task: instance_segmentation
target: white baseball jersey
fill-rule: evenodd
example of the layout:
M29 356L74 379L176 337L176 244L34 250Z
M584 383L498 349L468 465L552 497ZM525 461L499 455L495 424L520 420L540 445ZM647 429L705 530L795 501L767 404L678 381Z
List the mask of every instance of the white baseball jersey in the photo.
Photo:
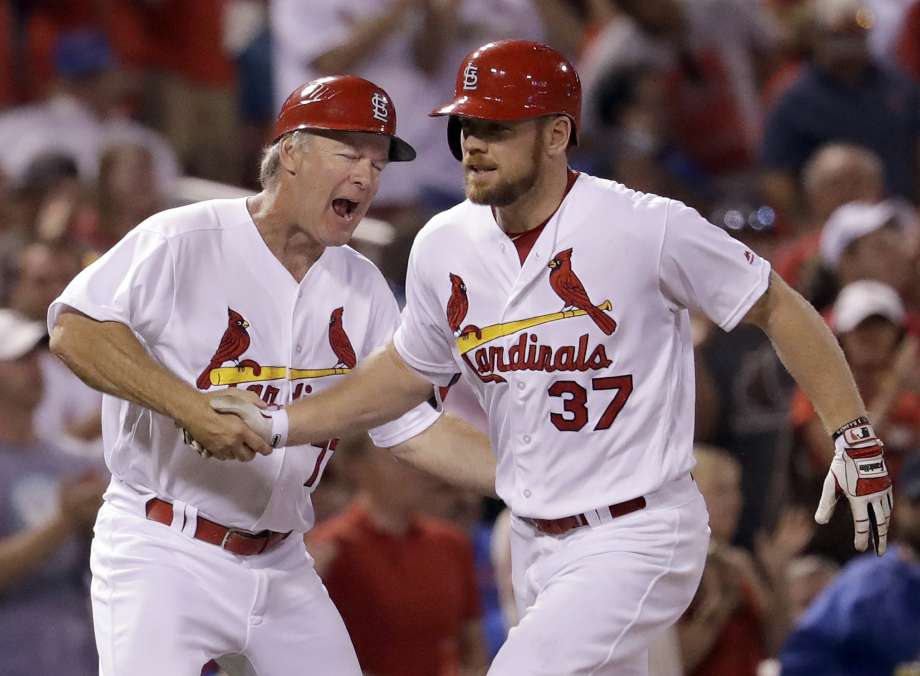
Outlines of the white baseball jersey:
M406 306L393 342L404 361L438 385L447 385L458 371L472 384L489 419L489 434L498 459L497 492L516 515L555 519L645 495L691 470L694 411L693 351L688 309L700 310L726 331L733 328L768 287L769 264L680 202L635 192L616 183L581 174L539 236L522 267L512 242L496 223L489 207L465 202L433 218L418 235L410 257Z
M266 402L283 404L330 387L372 351L388 341L399 320L398 307L382 275L370 261L348 247L327 248L299 284L267 248L242 199L210 201L163 212L140 224L110 251L76 277L49 309L49 328L65 305L96 319L127 324L157 361L177 376L205 392L234 385L257 392ZM202 515L223 524L249 530L308 531L314 521L310 496L334 450L335 440L318 440L312 445L280 449L247 463L206 461L183 443L174 421L141 406L108 395L103 398L103 432L106 461L115 479L139 493L194 505ZM388 448L418 434L437 419L437 414L427 403L370 433L376 445Z

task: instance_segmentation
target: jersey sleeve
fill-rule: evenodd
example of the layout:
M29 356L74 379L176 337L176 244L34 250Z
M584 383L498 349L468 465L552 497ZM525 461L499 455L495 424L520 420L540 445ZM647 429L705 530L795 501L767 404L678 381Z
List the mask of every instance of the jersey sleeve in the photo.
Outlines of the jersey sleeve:
M376 447L387 448L398 445L422 432L430 426L440 417L440 413L426 402L417 406L393 421L372 429L368 433ZM397 302L381 276L379 288L375 294L370 326L367 334L366 355L388 344L399 322L399 312Z
M448 387L458 369L454 361L445 314L434 291L430 287L420 264L419 245L417 240L410 255L406 286L406 304L403 310L400 324L393 339L396 350L408 365L439 387ZM444 272L445 281L448 275Z
M126 325L148 344L153 344L168 323L174 307L175 299L174 267L167 238L160 233L139 227L134 229L104 255L81 272L65 289L49 308L48 321L49 330L53 328L63 308L68 306L98 321L115 321Z
M733 329L766 290L769 282L770 266L768 262L753 252L745 245L704 219L693 209L675 201L670 201L661 248L659 264L659 282L661 291L670 307L675 310L685 308L701 312L725 331Z

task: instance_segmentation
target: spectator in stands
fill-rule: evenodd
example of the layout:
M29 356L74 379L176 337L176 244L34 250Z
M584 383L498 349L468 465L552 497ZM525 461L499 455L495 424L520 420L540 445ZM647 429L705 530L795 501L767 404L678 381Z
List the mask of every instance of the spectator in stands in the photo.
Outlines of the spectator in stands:
M33 240L59 237L65 234L83 199L83 190L79 180L76 164L70 156L50 152L34 158L27 169L21 184L15 187L3 178L0 169L0 306L8 304L22 249Z
M835 210L822 229L819 244L819 250L822 262L835 276L840 287L860 279L871 279L887 284L902 294L909 292L914 280L915 272L913 268L916 242L912 238L910 227L894 202L888 201L875 204L860 202L849 203Z
M801 186L804 199L804 221L799 225L794 238L777 251L775 269L789 284L802 291L805 281L811 279L819 262L818 256L821 229L836 209L850 202L876 203L882 200L884 193L884 171L880 160L872 151L855 145L843 143L829 143L816 150L803 167Z
M233 5L247 5L226 0L158 0L154 2L127 3L134 6L142 38L146 45L147 95L152 119L173 146L185 171L196 176L237 185L241 178L241 155L236 141L240 128L235 67L227 46L228 35L237 28L240 14L231 12Z
M71 240L85 249L88 257L94 259L104 253L139 223L167 206L163 197L160 193L154 172L153 158L148 149L142 145L134 143L121 143L105 147L101 156L96 192L95 210L76 220L71 230Z
M363 670L376 676L438 676L452 674L483 674L486 666L485 649L479 618L480 614L471 544L466 534L449 523L421 515L424 508L440 500L441 483L373 448L365 435L341 441L335 454L344 457L359 489L358 497L344 513L316 527L308 537L308 547L315 556L316 567L347 627Z
M598 86L596 102L600 121L611 131L596 138L595 152L599 155L599 164L594 172L613 179L635 190L672 197L703 210L712 198L712 187L706 175L699 166L675 145L672 135L672 112L668 92L667 78L663 71L647 66L638 66L634 68L614 69Z
M111 143L125 141L143 144L153 155L158 185L163 191L170 190L179 170L174 152L160 135L120 115L118 110L117 67L108 41L103 34L89 30L80 30L62 34L55 47L55 64L58 80L52 93L45 101L12 109L0 115L0 167L15 182L21 185L28 167L34 158L51 150L70 155L77 164L82 181L91 182L97 177L101 150Z
M697 596L677 626L686 672L693 676L756 676L758 664L779 647L789 627L789 605L785 576L789 562L804 548L813 533L814 525L805 512L788 512L770 537L763 536L758 543L758 563L747 551L730 545L741 509L740 469L736 461L724 450L715 447L696 445L695 454L698 462L694 474L710 514L711 542L710 552Z
M5 676L90 676L98 671L89 610L87 585L89 532L100 504L105 482L87 465L38 440L32 417L41 396L42 382L37 350L45 335L44 323L28 321L10 310L0 310L0 431L0 627L0 672Z
M41 400L35 410L34 420L36 432L41 439L67 450L101 457L101 394L87 386L42 345L37 351L44 386ZM50 243L36 242L26 247L20 255L10 306L27 320L44 323L50 303L61 294L66 286L81 269L79 254L71 244L64 242Z
M867 554L852 561L811 606L785 644L781 656L783 676L875 676L916 672L899 672L897 666L920 660L920 456L914 456L904 468L899 489L895 493L894 543L883 557Z
M666 73L673 135L676 144L705 170L714 174L734 173L747 168L760 135L761 115L757 103L756 60L771 51L775 40L776 28L757 4L738 0L619 0L615 3L618 10L585 48L579 66L585 95L584 138L601 136L610 131L599 118L598 99L606 82L618 72L647 67Z
M920 156L920 90L907 78L878 64L870 55L867 44L867 32L871 16L863 7L860 0L816 0L814 20L816 25L813 56L796 81L782 96L768 116L761 151L765 167L764 188L772 204L787 217L796 217L796 180L808 158L823 144L833 141L851 142L868 148L879 156L884 167L887 192L914 201L918 199L918 163Z
M794 626L812 603L833 580L839 572L840 568L837 563L827 558L816 555L806 555L794 559L789 565L787 575L789 587L790 615Z

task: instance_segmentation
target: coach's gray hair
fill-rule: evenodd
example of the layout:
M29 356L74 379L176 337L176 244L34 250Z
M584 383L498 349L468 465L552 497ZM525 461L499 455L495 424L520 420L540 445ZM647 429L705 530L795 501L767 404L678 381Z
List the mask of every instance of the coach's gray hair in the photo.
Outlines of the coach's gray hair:
M286 135L271 145L264 149L260 163L259 182L263 189L267 189L271 187L275 184L280 168L280 157L281 145L289 136L295 146L303 146L310 135L309 131L297 130L288 135Z

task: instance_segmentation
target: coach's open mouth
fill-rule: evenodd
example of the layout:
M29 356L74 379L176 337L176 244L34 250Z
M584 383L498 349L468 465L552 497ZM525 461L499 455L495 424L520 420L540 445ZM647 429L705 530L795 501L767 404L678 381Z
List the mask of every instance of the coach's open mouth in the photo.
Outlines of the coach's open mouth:
M352 219L360 203L346 198L337 198L332 201L332 206L336 214L342 218L348 220Z

